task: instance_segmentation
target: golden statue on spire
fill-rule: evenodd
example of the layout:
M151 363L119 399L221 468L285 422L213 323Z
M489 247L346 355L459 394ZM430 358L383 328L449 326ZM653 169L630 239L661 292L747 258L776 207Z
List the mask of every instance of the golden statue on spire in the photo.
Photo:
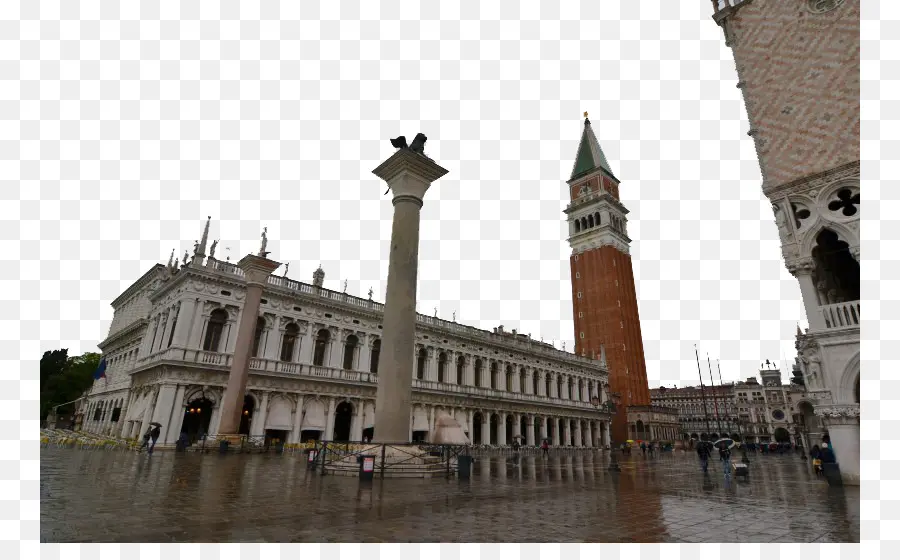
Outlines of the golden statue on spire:
M588 118L588 113L586 110L583 114L585 118Z

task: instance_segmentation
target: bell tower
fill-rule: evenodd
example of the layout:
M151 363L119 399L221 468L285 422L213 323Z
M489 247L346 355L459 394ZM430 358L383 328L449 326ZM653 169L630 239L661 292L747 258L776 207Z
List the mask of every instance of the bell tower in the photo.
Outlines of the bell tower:
M584 127L571 176L567 182L571 201L564 212L567 216L569 229L568 241L572 250L570 260L576 349L576 354L599 355L604 351L609 371L610 391L619 395L617 410L613 418L612 435L614 442L620 443L629 438L626 413L629 406L651 405L630 251L630 239L627 233L627 209L619 199L619 180L614 176L585 112Z

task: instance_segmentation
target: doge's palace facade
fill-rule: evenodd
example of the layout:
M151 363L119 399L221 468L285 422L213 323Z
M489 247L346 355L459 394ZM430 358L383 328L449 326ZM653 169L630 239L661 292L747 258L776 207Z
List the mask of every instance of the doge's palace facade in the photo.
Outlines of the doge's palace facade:
M138 438L153 421L163 425L159 445L173 445L182 433L192 440L217 433L221 400L232 359L246 285L240 268L206 254L206 232L187 263L155 266L112 302L115 311L108 338L99 345L108 363L107 378L96 381L87 400L83 430ZM609 416L597 405L608 400L608 375L604 355L597 359L566 353L526 335L498 327L491 332L419 314L417 320L410 441L428 441L439 415L453 415L475 444L504 445L519 435L525 444L536 445L545 437L554 445L599 446L609 442ZM253 436L270 436L294 443L311 439L359 441L372 435L384 304L323 288L324 272L319 268L309 284L274 275L268 278L255 333L241 432Z

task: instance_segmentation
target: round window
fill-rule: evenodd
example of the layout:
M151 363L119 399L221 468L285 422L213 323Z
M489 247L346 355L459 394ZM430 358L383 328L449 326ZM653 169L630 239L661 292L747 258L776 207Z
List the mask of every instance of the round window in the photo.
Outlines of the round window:
M785 416L784 412L780 410L774 410L772 413L773 418L776 420L783 420Z

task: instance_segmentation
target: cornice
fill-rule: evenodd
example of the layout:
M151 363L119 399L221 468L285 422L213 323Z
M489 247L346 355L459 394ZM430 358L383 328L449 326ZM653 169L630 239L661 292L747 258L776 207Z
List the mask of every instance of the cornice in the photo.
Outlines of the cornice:
M165 266L158 263L153 266L137 280L118 296L109 303L114 309L120 304L133 296L143 289L158 275L165 270Z
M832 184L843 180L860 178L860 161L856 160L833 168L797 179L772 187L763 187L763 193L771 200L781 196L825 188Z
M115 342L117 342L129 336L146 327L148 320L145 318L139 318L115 333L109 336L97 345L102 351L107 347L111 346Z

